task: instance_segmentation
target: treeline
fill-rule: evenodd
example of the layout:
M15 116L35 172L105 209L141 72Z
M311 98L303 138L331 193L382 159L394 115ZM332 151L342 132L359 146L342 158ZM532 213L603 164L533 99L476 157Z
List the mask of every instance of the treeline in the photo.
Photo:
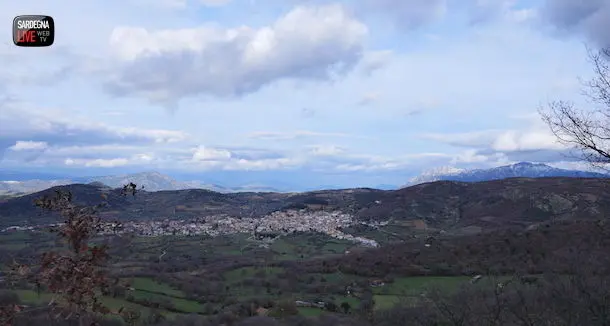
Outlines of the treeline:
M226 258L200 275L189 273L202 265L192 253L176 251L166 259L151 262L148 275L183 292L187 298L202 303L202 314L180 315L169 321L162 310L180 312L169 299L136 298L126 290L130 285L112 281L105 245L93 245L90 238L99 222L93 213L71 204L71 195L58 193L56 198L42 198L40 205L61 211L67 222L60 229L59 236L68 242L70 250L43 255L39 266L14 266L18 279L12 286L51 292L57 299L53 305L25 307L14 293L7 291L0 293L0 312L7 325L228 325L367 325L371 326L420 325L610 325L610 262L607 253L610 248L610 226L604 221L558 222L543 224L529 230L507 229L473 236L428 238L339 256L294 262L277 262L270 265L284 268L273 273L261 271L246 275L235 282L227 282L222 273L245 265L246 261L239 258ZM330 282L318 274L338 274L384 279L389 282L393 276L426 275L540 275L534 278L516 277L508 282L490 278L482 284L469 284L456 293L450 294L435 291L424 293L418 298L406 297L391 310L375 310L375 297L366 281L362 281L358 307L325 303L326 315L314 318L300 316L294 300L270 300L269 297L281 297L284 292L332 295L344 295L347 284L354 285L354 280L347 278ZM101 295L121 297L152 309L145 317L141 311L126 309L110 310L98 305ZM240 299L231 287L248 287L263 295L259 298ZM124 271L121 276L138 276Z
M156 310L147 316L137 316L130 325L189 326L223 325L232 326L291 326L326 325L377 326L402 326L407 325L422 326L445 325L502 325L515 326L548 325L561 326L584 325L601 326L610 324L610 307L609 303L610 277L596 274L589 266L580 265L572 267L575 273L570 275L549 273L529 282L516 278L502 281L492 278L483 279L480 283L466 285L454 294L444 294L439 291L432 291L417 299L409 298L399 302L394 308L375 312L363 305L374 304L374 299L346 314L327 313L319 317L305 317L300 315L292 302L283 301L267 306L269 312L268 316L257 316L257 303L235 305L213 316L182 315L170 320ZM68 325L77 325L73 321L52 319L47 311L42 310L17 317L14 325L39 325L45 323L59 326ZM15 302L19 299L8 292L0 292L0 303ZM97 325L125 325L125 322L108 319L96 319ZM265 306L264 302L259 302L259 307Z
M279 265L306 273L330 273L339 270L343 273L367 277L382 278L386 276L465 275L503 275L516 273L527 274L538 274L551 271L568 274L573 266L570 262L576 259L586 259L599 273L610 274L610 257L606 254L610 248L610 225L604 221L562 221L551 223L546 223L528 231L521 229L508 229L468 236L430 238L388 245L381 248L355 252L338 258L318 259L300 262L283 262Z

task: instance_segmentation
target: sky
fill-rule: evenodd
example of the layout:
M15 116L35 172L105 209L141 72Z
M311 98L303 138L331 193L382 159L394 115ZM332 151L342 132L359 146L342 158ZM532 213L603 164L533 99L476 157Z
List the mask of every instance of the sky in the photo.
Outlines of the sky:
M0 21L5 21L0 36L0 98L0 170L45 172L66 175L105 175L143 171L159 171L176 177L236 185L250 183L352 186L399 185L423 171L436 167L483 168L523 161L541 162L565 168L580 165L567 155L539 118L538 109L555 100L570 100L580 106L590 105L582 95L582 82L592 75L586 51L610 45L610 0L355 0L63 0L59 1L23 0L0 2ZM15 15L42 14L53 16L56 26L55 44L45 48L15 47L10 28Z

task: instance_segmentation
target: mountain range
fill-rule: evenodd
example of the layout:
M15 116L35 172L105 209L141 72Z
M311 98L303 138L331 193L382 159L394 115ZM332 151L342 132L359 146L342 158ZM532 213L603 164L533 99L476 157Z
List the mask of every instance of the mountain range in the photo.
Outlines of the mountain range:
M225 187L215 184L209 184L198 181L178 181L169 176L156 172L143 172L141 173L118 175L53 179L49 180L41 179L24 180L21 178L15 178L16 180L10 180L0 181L0 195L20 195L37 192L55 186L74 184L100 183L108 187L114 188L118 188L130 182L132 182L142 187L147 191L165 191L191 189L205 189L223 193L232 192L264 192L268 191L275 192L279 190L263 185L246 185L235 187ZM17 176L16 172L11 175Z
M314 188L308 187L304 189L295 190L284 187L280 188L263 184L254 183L230 187L217 184L198 181L179 181L167 175L156 172L144 172L132 174L85 177L66 177L38 174L21 174L17 172L0 171L0 195L16 196L40 191L54 186L81 183L101 183L112 188L117 188L127 183L132 182L148 191L166 191L190 189L204 189L222 193L241 192L279 192L302 191L313 191L321 189L337 189L346 188L330 185L321 186ZM411 179L403 187L441 180L468 182L477 182L518 177L534 178L551 177L606 178L610 177L610 175L593 172L561 169L538 163L521 162L516 164L503 166L487 169L466 170L448 167L431 170ZM381 184L374 188L386 190L393 190L401 187L385 184Z
M527 226L549 220L572 220L605 218L605 213L610 211L610 184L607 179L556 177L552 178L514 178L472 183L448 181L439 181L417 185L397 190L385 190L361 188L294 193L255 192L221 193L207 190L197 189L150 192L141 192L134 197L121 195L120 189L112 189L96 184L76 184L54 187L40 192L9 199L0 200L0 226L48 222L50 217L41 214L33 204L34 199L53 194L56 189L69 190L78 204L96 205L105 197L108 203L100 212L104 217L124 220L179 219L203 217L213 215L225 215L237 217L263 217L273 212L304 209L309 210L339 211L349 214L362 221L392 221L396 224L419 223L431 228L454 230L463 228L492 229L518 225Z
M610 175L601 173L576 170L570 170L557 168L544 164L540 163L520 162L515 164L502 166L488 169L479 169L467 170L448 167L437 168L423 173L409 180L405 187L428 182L439 181L481 182L483 181L498 180L517 177L528 178L559 177L590 178L610 178Z
M156 172L141 172L141 173L93 177L75 178L74 183L89 183L94 182L101 183L112 188L119 188L128 183L132 182L148 191L178 190L189 189L207 189L219 192L229 191L223 187L213 184L207 184L197 181L178 181L169 176Z

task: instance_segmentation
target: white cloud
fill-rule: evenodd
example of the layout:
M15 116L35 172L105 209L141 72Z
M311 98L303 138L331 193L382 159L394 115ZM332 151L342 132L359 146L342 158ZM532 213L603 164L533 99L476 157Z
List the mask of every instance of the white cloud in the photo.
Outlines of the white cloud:
M223 148L215 148L201 145L192 150L192 156L189 161L177 162L186 168L208 170L226 170L230 171L241 170L250 170L257 171L279 169L302 166L306 161L294 155L290 157L283 156L267 157L262 156L254 150L231 150Z
M67 158L65 161L65 165L70 165L68 166L77 165L88 167L97 167L108 168L124 166L129 164L131 162L125 158L103 159L75 159Z
M48 153L52 154L63 155L77 155L95 153L111 153L124 152L135 151L139 148L138 146L117 144L102 144L104 145L82 146L56 146L49 149Z
M561 150L566 147L558 143L556 137L549 132L535 131L528 131L524 132L514 131L507 131L498 135L493 141L491 145L491 149L504 152L517 151L542 150Z
M193 161L229 161L232 157L231 152L227 150L214 148L206 147L202 145L195 149L192 157Z
M453 165L461 163L479 163L484 162L488 160L488 157L484 155L478 154L477 150L471 149L469 149L457 155L451 160L451 164Z
M140 129L131 127L127 128L107 127L107 130L115 132L122 137L129 137L133 136L146 138L152 140L157 143L171 143L183 141L187 138L187 134L181 131L170 130L154 129Z
M364 164L366 163L356 164L340 164L335 167L335 170L339 171L348 172L366 172L385 171L398 170L404 168L409 165L405 164L407 163L395 162L389 161L390 162L372 163Z
M297 159L293 158L256 159L232 159L212 160L203 160L187 162L184 162L183 167L187 169L206 170L245 171L258 171L282 169L302 166L303 162Z
M145 169L203 171L274 170L309 169L318 173L347 176L355 187L366 173L374 180L387 172L396 181L419 169L450 164L481 168L504 162L528 160L551 162L566 159L536 114L527 114L549 99L577 99L578 79L589 71L579 39L553 38L530 23L533 18L548 18L543 7L503 0L362 0L346 1L316 0L205 1L201 0L171 0L85 1L82 7L70 0L54 5L36 0L0 3L0 13L7 21L27 8L48 11L64 29L73 31L77 43L58 37L56 46L44 50L47 56L42 62L37 51L15 47L10 42L0 47L0 89L0 168L42 167L86 171L82 167L128 170ZM590 34L591 40L608 39L603 19L608 7L597 2L584 6L568 1L554 0L559 6L553 24ZM160 103L185 108L170 115L155 106ZM368 109L357 108L360 99ZM294 172L293 178L306 178Z
M510 161L506 154L500 152L484 153L480 150L474 149L467 149L467 150L460 152L453 156L449 162L451 165L466 166L471 167L475 166L480 167L493 167L501 165L508 165L514 162Z
M115 71L108 83L108 90L117 95L137 95L156 102L172 103L184 97L207 95L229 97L253 92L270 83L287 78L318 80L331 78L350 70L360 59L368 30L366 26L349 15L341 5L328 5L319 7L303 6L297 7L269 26L258 28L247 27L225 28L210 25L194 28L150 31L141 27L116 27L112 33L110 44L121 61L120 70Z
M96 168L111 168L127 166L138 166L143 164L158 163L164 163L153 152L129 154L126 152L124 156L106 157L120 152L120 151L101 153L95 155L95 153L91 151L94 147L89 148L79 148L79 150L71 150L77 156L71 156L62 159L64 164L68 166L76 166ZM44 159L61 158L67 156L64 154L71 151L60 148L59 150L54 151L53 155L45 157ZM116 149L121 149L117 145ZM174 161L175 157L169 161Z
M17 141L14 145L9 148L9 149L14 151L31 150L44 150L44 149L48 148L48 144L46 142L38 141Z
M241 159L233 161L223 167L224 170L266 170L281 169L299 166L301 163L298 159L284 158L279 158L277 159L273 159L251 160Z
M149 153L142 153L134 155L134 158L140 161L145 162L150 162L154 160L154 155Z
M188 134L179 130L153 129L111 125L100 121L96 121L85 116L62 109L42 108L36 106L32 107L25 105L1 106L2 112L0 123L3 127L0 131L0 145L5 141L27 137L31 139L42 138L46 140L33 140L31 146L41 146L40 142L45 142L51 145L55 143L77 143L100 144L120 142L129 142L175 143L188 139ZM25 143L18 146L29 146Z
M346 172L379 172L398 171L419 166L424 166L430 164L436 164L445 163L452 157L448 154L431 152L425 152L414 154L385 156L375 155L356 154L344 153L341 156L345 162L333 165L330 170Z
M543 129L537 130L487 130L459 133L435 134L426 134L421 136L422 138L440 142L455 146L476 148L502 152L522 151L543 150L564 150L567 148L559 143L552 133Z

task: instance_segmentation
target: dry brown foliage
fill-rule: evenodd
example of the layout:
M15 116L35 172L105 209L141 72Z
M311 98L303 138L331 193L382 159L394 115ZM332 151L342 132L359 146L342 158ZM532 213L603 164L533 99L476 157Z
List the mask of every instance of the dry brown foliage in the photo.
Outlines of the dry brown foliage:
M26 280L34 284L39 291L46 291L53 294L52 298L47 307L34 309L48 309L54 318L75 319L81 325L96 325L92 317L97 315L116 314L126 318L130 322L134 316L121 309L117 311L112 311L101 303L101 297L109 292L110 287L117 284L120 280L110 278L106 264L109 258L107 244L96 244L92 242L101 230L104 224L96 213L104 204L93 206L79 206L73 203L72 193L57 190L54 196L45 196L35 201L35 205L46 211L59 213L64 221L51 229L65 245L62 250L43 252L39 265L31 266L16 263L11 267L10 275L15 280ZM0 308L0 324L8 326L12 325L17 315L31 311L19 305L12 304ZM131 183L123 187L122 194L136 196L136 185ZM120 229L120 223L116 222L115 230Z

